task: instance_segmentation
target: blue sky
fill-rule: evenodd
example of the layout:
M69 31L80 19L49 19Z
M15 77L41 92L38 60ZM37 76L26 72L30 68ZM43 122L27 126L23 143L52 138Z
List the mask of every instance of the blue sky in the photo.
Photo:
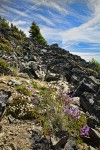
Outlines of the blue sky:
M80 55L80 56L88 61L94 58L100 62L100 0L0 0L0 15L17 26L25 32L28 37L30 33L28 33L30 25L34 21L39 25L42 34L48 42L50 44L54 43L58 43L60 47L61 47L69 51L74 54Z

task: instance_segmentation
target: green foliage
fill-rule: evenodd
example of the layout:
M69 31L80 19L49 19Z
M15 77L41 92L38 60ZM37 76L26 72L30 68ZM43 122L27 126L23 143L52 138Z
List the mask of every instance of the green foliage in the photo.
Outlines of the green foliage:
M26 86L22 85L18 86L15 87L18 92L25 95L30 96L31 94L29 90Z
M8 53L14 51L22 51L21 45L25 43L26 43L26 36L23 31L19 30L16 26L12 24L10 26L9 24L6 20L0 17L0 50L5 51ZM14 45L12 44L13 42L14 44ZM17 48L18 47L20 48Z
M4 70L8 68L8 66L9 66L7 62L1 58L0 59L0 70Z
M0 17L0 23L2 28L1 29L2 31L10 29L9 28L9 24L5 19Z
M0 36L0 50L8 52L12 52L13 50L13 49L10 43L7 39L2 36Z
M39 84L36 82L32 81L32 84L33 88L38 89L39 91L40 87Z
M36 23L34 22L33 22L30 28L29 34L30 32L30 37L34 40L35 40L40 43L47 44L46 40L44 39L40 31L40 29Z
M64 105L66 100L66 96L63 91L60 91L59 95L55 89L55 88L48 87L50 88L39 87L40 91L40 95L42 96L42 100L40 104L41 105L38 105L36 109L40 114L41 117L38 117L38 119L42 126L43 127L42 132L43 134L48 135L48 134L51 135L56 132L60 130L63 130L68 131L69 135L72 136L74 135L76 139L77 143L82 143L82 141L80 137L80 132L84 124L85 125L87 122L86 117L80 111L80 119L73 117L69 114L64 112ZM69 106L71 109L71 105L74 104L71 100L70 106Z
M33 106L28 103L27 104L27 100L21 96L16 96L18 97L15 97L11 103L7 104L6 111L6 115L11 115L16 118L21 119L33 119L36 114L35 113Z
M13 48L5 44L1 43L0 44L0 50L8 52L12 52L13 50Z
M90 68L85 68L85 69L91 76L91 73L97 75L98 75L98 72L97 71Z
M82 141L80 135L81 130L84 125L86 125L87 121L85 116L81 112L77 115L81 115L79 119L70 115L71 114L64 112L66 100L66 95L62 90L58 92L54 87L45 87L40 85L34 81L32 84L34 89L38 90L38 94L40 94L40 103L34 107L31 103L30 105L25 98L26 97L21 96L13 99L13 102L9 104L8 105L6 109L7 115L11 114L13 116L20 119L34 119L34 122L39 123L42 128L41 134L43 135L47 135L51 136L58 131L61 130L67 131L69 134L69 136L74 136L75 138L76 143L82 143ZM26 88L25 86L21 85L16 87L16 90L22 94L27 95ZM75 107L75 103L76 103L73 98L70 98L70 102L68 103L67 107L72 108L73 104Z
M91 61L90 59L90 64L92 64L93 68L95 68L96 71L98 76L100 76L100 64L97 60L93 59Z
M93 57L91 61L90 59L90 63L100 69L100 64L97 60L96 61Z

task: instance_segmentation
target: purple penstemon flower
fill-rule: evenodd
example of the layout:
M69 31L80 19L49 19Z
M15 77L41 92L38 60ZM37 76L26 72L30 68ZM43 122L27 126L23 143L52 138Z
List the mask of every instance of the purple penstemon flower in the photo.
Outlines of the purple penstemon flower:
M77 116L78 121L81 117L80 114L79 116Z
M74 109L75 108L70 108L69 110L69 114L72 115L73 115Z
M86 125L85 124L81 130L81 136L89 136L90 127L89 127Z

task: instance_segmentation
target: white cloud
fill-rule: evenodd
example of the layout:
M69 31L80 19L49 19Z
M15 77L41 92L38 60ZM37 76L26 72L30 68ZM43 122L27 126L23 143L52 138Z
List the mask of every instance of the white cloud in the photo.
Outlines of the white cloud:
M19 20L18 21L14 21L10 22L17 26L22 25L24 25L28 23L25 21Z
M40 4L38 5L42 5L49 8L52 8L61 13L67 13L69 12L65 9L67 8L64 8L64 4L65 4L71 1L72 0L65 0L67 1L63 0L62 1L60 0L51 0L53 1L47 0L40 0L39 2L36 0L29 0L29 1L34 3L35 5ZM63 4L63 5L62 6L62 4Z
M85 59L87 61L93 60L91 59L93 58L99 62L100 62L100 53L90 53L76 52L70 52L73 54L81 56L81 58Z
M45 23L52 26L56 25L51 21L53 20L47 19L49 18L42 16L44 15L39 14L35 15L35 16L39 18L45 22L47 22Z
M93 9L94 11L93 10L92 18L90 20L83 24L77 27L72 28L63 32L62 35L62 41L64 44L68 42L87 42L96 43L100 44L100 30L98 30L98 25L100 28L100 14L98 10L98 6L100 9L100 0L97 1L99 2L97 6L96 3L95 3L94 3L94 0L93 1L94 5L95 4L95 5L95 9ZM91 8L92 3L90 6Z
M21 11L17 9L10 7L11 6L2 5L1 9L5 10L9 12L11 12L18 15L26 17L29 17L29 15L24 12Z
M41 32L45 38L49 41L50 40L56 41L60 41L61 39L61 34L62 30L58 28L52 28L42 25L40 25Z
M12 22L16 25L19 26L27 24L27 21L24 21L20 19L22 16L26 18L30 16L30 21L36 20L36 21L40 27L41 31L41 32L45 38L49 41L53 41L57 42L61 41L62 42L61 46L66 49L73 51L75 51L74 46L76 46L80 43L90 43L90 47L86 50L92 52L95 48L99 49L100 45L100 0L84 0L85 4L89 9L90 13L89 16L87 11L87 16L79 13L75 9L70 7L68 3L77 3L81 1L79 0L51 0L53 1L47 0L22 0L24 1L26 6L30 3L29 7L23 12L19 10L14 8L16 3L12 1L12 4L14 4L13 8L9 6L3 5L0 11L2 15L4 11L6 16L7 14L6 12L17 14L17 17L14 18ZM79 18L83 23L78 26L74 26L74 22L73 24L74 28L70 25L70 21L66 19L68 15L69 15L77 20L75 20L76 22ZM23 28L20 28L28 35L29 35L27 26ZM89 55L81 53L79 54L85 57L91 57L93 56L89 54ZM42 13L46 7L47 13L48 14L42 15L44 14L40 14L40 9ZM44 21L46 24L51 26L52 27L44 26L42 21ZM79 50L81 51L85 51L85 47ZM96 53L95 56L99 61L99 59ZM59 25L59 24L63 26L59 26ZM48 16L49 14L49 17L45 17ZM3 0L6 1L8 0Z
M19 27L20 30L24 31L24 32L28 38L29 36L29 27Z

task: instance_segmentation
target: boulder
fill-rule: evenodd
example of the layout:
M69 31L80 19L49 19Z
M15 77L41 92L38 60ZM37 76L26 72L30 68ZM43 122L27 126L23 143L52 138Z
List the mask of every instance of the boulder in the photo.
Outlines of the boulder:
M38 132L34 130L33 132L32 130L32 138L31 136L32 148L35 150L35 149L38 150L53 150L52 145L50 139L48 139L45 137L41 137L41 136Z
M74 93L73 96L80 96L83 95L81 94L85 92L92 93L96 93L95 86L95 85L91 83L87 83L85 77L79 84Z
M20 86L22 84L20 82L12 79L10 80L9 80L7 84L10 86Z
M87 120L87 124L89 127L94 128L99 125L99 121L97 117L96 119L96 116L90 115Z
M6 91L1 89L0 92L0 121L1 119L6 106L6 104L8 100L11 95L11 92L10 91Z
M96 104L96 99L95 94L86 92L85 92L81 95L80 100L80 104L83 109L85 112L89 112L89 114L94 115L98 118L99 122L100 120L100 106Z
M52 81L56 81L60 80L60 75L55 73L51 73L49 70L45 77L45 81L49 82Z
M59 148L59 150L63 148L64 148L65 145L69 137L69 135L67 131L62 131L64 130L56 132L55 136L54 134L52 138L51 136L51 140L53 147L53 148L58 150Z

